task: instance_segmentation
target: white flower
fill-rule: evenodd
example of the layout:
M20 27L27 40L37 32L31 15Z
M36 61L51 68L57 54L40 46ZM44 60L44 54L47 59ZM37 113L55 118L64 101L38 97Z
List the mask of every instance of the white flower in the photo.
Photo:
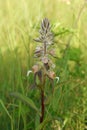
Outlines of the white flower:
M57 84L59 81L59 77L55 77L56 80L57 78Z
M30 71L29 69L27 72L27 78L30 74L31 73L32 73L31 69Z

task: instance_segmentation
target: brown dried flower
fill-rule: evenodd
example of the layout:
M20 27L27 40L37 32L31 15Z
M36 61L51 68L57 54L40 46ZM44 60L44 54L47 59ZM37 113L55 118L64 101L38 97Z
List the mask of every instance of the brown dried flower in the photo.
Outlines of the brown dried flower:
M34 65L32 68L33 73L35 73L39 71L39 66L38 65Z
M48 78L54 79L56 76L54 71L49 71L48 76L50 77Z
M46 64L48 63L49 59L47 57L43 57L42 60L43 63Z

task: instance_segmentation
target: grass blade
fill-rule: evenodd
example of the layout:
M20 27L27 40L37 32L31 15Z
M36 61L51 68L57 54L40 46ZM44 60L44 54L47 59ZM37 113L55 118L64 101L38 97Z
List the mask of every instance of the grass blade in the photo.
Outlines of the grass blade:
M0 103L3 108L7 114L10 119L12 120L12 118L4 104L2 100L0 98Z
M32 102L34 101L30 99L30 98L23 95L17 92L13 92L11 93L10 94L10 95L18 99L19 99L27 105L34 109L35 111L39 112L39 111L34 102Z

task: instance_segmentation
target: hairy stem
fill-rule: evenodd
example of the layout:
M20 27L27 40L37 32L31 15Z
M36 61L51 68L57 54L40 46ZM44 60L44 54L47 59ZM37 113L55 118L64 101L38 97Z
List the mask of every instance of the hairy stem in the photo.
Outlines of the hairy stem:
M44 43L44 56L46 55L46 51L47 47L46 49L46 43Z
M41 90L41 112L40 123L42 123L43 122L44 114L45 107L44 102L44 90Z

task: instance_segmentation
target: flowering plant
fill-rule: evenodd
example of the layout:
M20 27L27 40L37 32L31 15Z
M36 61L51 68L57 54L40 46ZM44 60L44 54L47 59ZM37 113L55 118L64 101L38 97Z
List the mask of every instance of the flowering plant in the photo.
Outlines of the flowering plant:
M54 36L52 32L51 33L51 28L49 20L46 18L42 20L41 25L39 32L40 34L39 38L34 39L34 41L38 42L39 43L36 47L36 48L34 52L34 57L37 58L37 63L32 67L32 71L28 71L28 73L33 72L34 74L34 86L36 86L40 89L41 93L41 112L40 123L43 122L45 108L44 101L44 94L45 88L46 78L48 78L52 84L52 88L53 87L53 83L54 79L55 78L59 79L59 77L56 77L56 75L54 71L55 65L52 61L50 57L53 56L54 58L55 54L55 50L56 49L52 48L53 43L54 45L53 39L54 41ZM37 77L39 82L37 82L36 78L37 80Z

